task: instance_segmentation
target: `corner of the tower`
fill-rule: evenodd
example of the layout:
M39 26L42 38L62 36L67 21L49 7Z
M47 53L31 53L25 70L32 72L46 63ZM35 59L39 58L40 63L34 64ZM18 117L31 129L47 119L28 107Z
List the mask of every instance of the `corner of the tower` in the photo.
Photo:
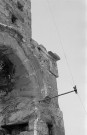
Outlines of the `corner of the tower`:
M61 58L56 54L50 51L47 51L45 47L43 45L39 45L36 41L32 39L31 18L31 0L0 0L0 134L4 135L41 135L39 134L46 135L63 135L65 134L63 121L63 115L59 107L58 98L58 97L54 98L52 97L58 96L57 82L58 74L57 62Z

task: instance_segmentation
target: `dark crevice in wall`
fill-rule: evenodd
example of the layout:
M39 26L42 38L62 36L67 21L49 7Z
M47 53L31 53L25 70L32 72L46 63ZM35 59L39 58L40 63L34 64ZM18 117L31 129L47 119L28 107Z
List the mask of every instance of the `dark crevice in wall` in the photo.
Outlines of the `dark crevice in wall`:
M23 6L18 0L17 5L18 9L21 11L23 11Z
M12 13L11 20L11 21L13 24L16 23L17 17L13 14Z
M28 123L27 122L25 123L15 124L9 125L5 125L1 126L7 133L11 135L16 135L21 133L19 132L28 131Z
M48 124L47 122L48 131L48 135L54 135L53 132L53 125L50 121Z

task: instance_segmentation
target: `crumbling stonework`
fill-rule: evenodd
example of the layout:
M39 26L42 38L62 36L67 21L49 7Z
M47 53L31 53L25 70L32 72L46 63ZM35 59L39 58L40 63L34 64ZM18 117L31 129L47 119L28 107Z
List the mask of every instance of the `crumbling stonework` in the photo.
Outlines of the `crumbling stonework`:
M31 33L31 4L30 0L0 0L0 135L64 135L64 129L62 112L60 110L58 103L58 98L54 98L50 99L50 98L55 96L58 95L56 78L58 77L58 73L56 61L60 59L59 56L58 56L50 51L48 53L45 47L41 45L40 45L35 41L32 38Z

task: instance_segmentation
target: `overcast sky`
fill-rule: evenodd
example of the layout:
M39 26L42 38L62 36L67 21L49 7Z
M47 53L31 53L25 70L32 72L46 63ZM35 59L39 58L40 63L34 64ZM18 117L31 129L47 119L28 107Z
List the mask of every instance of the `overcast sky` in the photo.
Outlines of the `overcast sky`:
M59 77L57 80L58 89L58 93L61 93L73 90L73 85L77 85L78 92L85 107L87 112L86 97L86 64L87 66L86 60L87 62L86 51L85 35L86 21L85 16L86 12L85 9L86 3L85 5L85 0L31 0L32 2L32 36L39 44L43 44L49 52L49 50L50 50L58 54L61 58L61 59L58 63L58 67ZM60 97L59 98L59 104L61 109L63 113L64 119L65 131L66 135L86 135L86 118L87 114L81 104L77 95L73 93ZM64 52L65 54L68 62L68 66L64 56ZM73 79L72 81L72 77L73 75ZM62 48L63 45L63 50Z

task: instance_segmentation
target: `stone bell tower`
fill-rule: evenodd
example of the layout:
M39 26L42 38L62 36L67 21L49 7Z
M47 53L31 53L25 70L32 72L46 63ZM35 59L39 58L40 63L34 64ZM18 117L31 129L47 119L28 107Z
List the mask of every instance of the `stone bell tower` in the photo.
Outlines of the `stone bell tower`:
M56 62L60 59L58 55L50 51L48 53L46 49L43 45L39 45L36 41L32 39L31 24L31 1L29 0L0 0L0 135L64 135L65 133L64 129L62 112L61 111L58 104L58 98L51 98L59 94L58 93L56 79L58 76L57 64Z

